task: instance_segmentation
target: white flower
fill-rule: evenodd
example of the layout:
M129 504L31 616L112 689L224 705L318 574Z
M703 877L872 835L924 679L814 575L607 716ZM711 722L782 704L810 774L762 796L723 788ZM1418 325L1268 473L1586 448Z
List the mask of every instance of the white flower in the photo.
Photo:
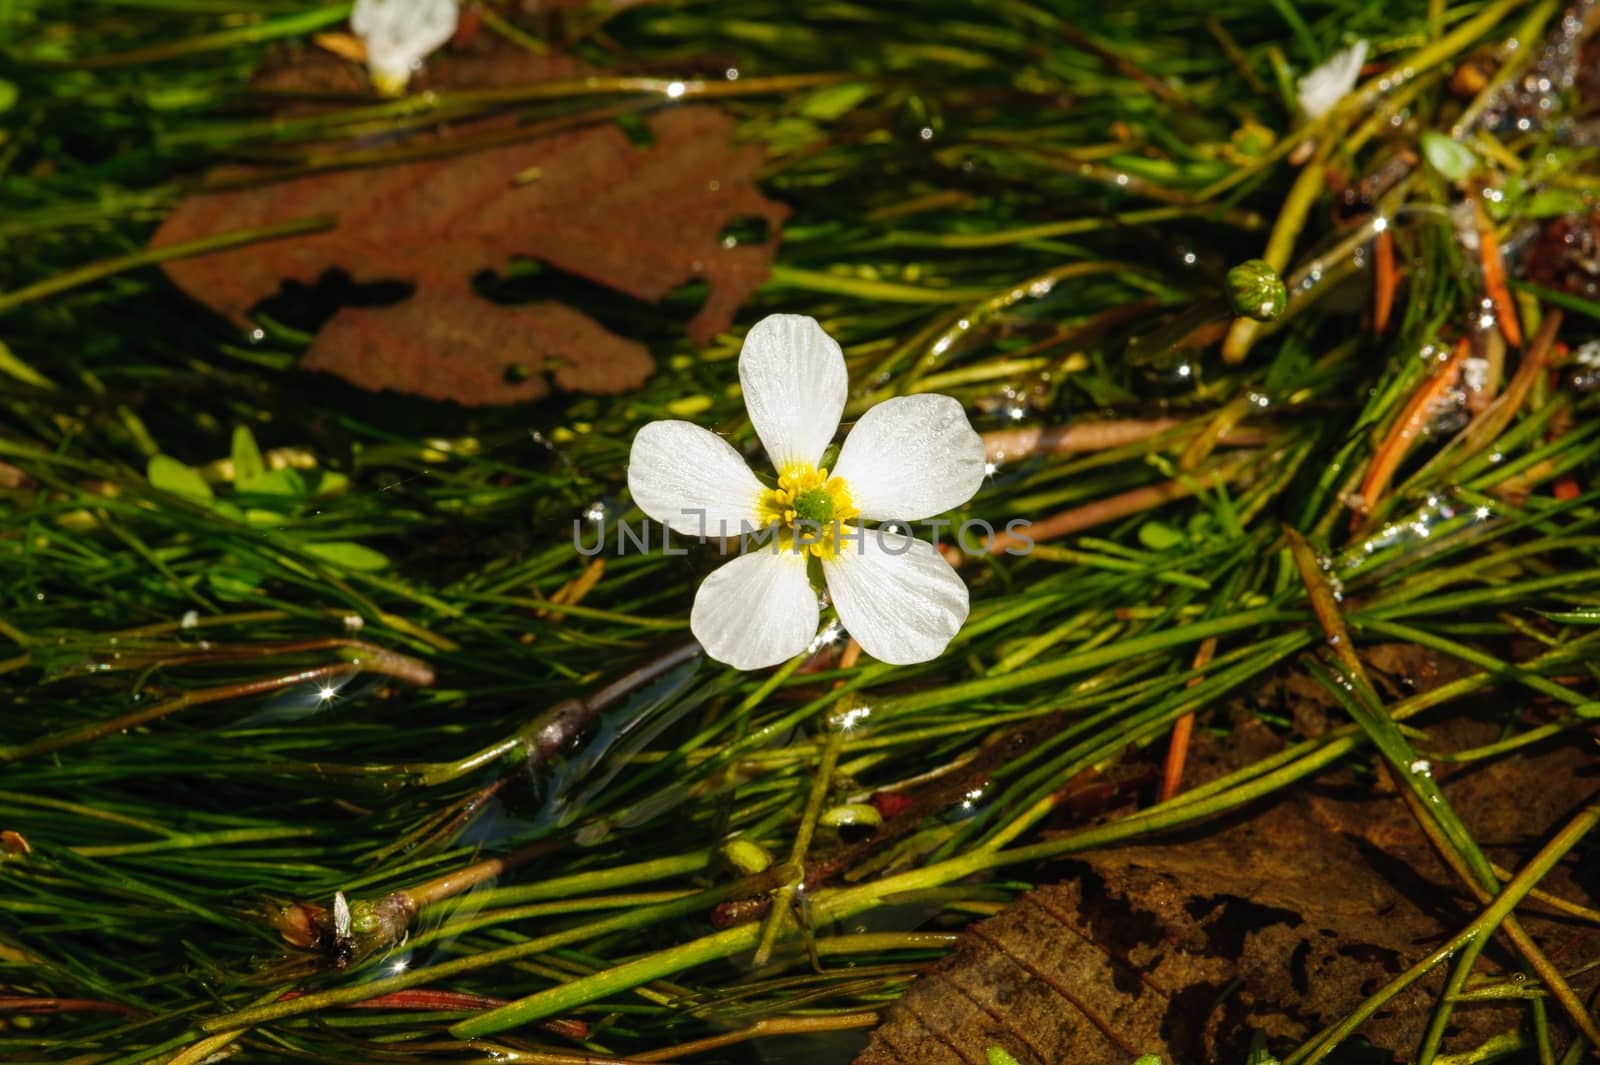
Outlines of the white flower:
M1354 87L1367 56L1368 42L1363 39L1332 56L1297 81L1298 103L1309 120L1316 120L1332 110Z
M892 398L866 411L846 438L832 472L818 466L839 425L847 394L847 372L841 349L811 317L774 314L755 325L746 337L738 365L744 398L754 428L779 474L777 489L762 486L736 450L721 437L686 421L657 421L641 427L632 444L627 479L634 500L646 514L684 535L736 535L749 530L778 530L774 538L715 570L699 587L691 614L691 629L711 657L742 670L779 664L803 651L817 634L821 609L807 569L815 557L841 621L866 652L886 663L924 662L941 654L967 618L970 599L963 581L930 543L884 529L866 529L853 520L912 522L940 514L971 499L985 477L985 449L959 402L948 396L923 394Z
M425 57L448 41L454 33L457 25L459 0L356 0L350 19L351 30L364 41L372 81L380 92L391 95L401 92Z

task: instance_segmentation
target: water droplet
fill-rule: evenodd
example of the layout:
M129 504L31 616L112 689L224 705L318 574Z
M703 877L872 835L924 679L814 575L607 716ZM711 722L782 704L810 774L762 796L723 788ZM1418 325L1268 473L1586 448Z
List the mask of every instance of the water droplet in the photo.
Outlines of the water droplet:
M848 733L865 727L872 715L873 709L870 705L863 703L855 703L847 707L830 713L827 719L828 728L838 732Z
M822 628L807 647L807 654L813 654L825 647L838 643L844 636L844 629L838 621L834 620Z

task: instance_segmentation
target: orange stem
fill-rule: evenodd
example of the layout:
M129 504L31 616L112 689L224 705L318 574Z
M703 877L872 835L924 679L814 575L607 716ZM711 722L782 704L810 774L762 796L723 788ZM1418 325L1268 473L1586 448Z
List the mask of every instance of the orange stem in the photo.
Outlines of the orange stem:
M460 1011L493 1009L505 1005L507 1000L464 992L422 988L414 988L378 995L365 1000L339 1004L345 1008L357 1009L438 1010ZM538 1023L538 1027L552 1033L579 1040L587 1038L589 1031L587 1022L575 1019L554 1018ZM281 997L285 1000L301 997L305 992L292 989Z
M1134 489L1087 503L1036 522L1016 533L1001 531L989 541L986 550L989 555L999 555L1013 548L1025 551L1035 542L1068 536L1086 529L1151 509L1239 479L1246 472L1251 452L1219 464L1208 471L1161 483ZM956 557L962 557L959 548L951 544Z
M1390 318L1398 282L1395 264L1393 229L1386 227L1375 239L1375 261L1374 332L1381 335L1386 331Z
M861 653L861 648L858 642L852 637L848 642L840 658L837 669L849 669L855 666ZM843 681L836 682L835 687L842 685Z
M1419 388L1390 429L1388 434L1375 452L1361 487L1352 525L1376 506L1410 447L1426 426L1431 407L1456 384L1463 364L1471 349L1469 339L1462 338L1445 364Z
M1164 802L1176 795L1180 788L1194 722L1194 712L1185 714L1175 722L1167 756L1162 783L1158 795L1158 801ZM1205 668L1212 661L1217 645L1217 638L1211 637L1202 641L1193 660L1193 668L1197 670ZM1185 686L1190 688L1202 678L1195 676Z
M1522 334L1514 303L1506 282L1504 261L1492 223L1475 192L1473 196L1476 227L1478 232L1482 273L1488 295L1493 305L1500 330L1508 343L1514 347L1522 347Z

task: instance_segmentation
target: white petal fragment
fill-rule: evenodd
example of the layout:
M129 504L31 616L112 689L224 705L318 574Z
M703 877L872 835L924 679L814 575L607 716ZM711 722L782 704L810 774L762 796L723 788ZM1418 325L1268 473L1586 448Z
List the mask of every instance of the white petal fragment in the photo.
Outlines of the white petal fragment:
M931 544L883 529L863 531L862 540L843 542L838 557L822 562L831 598L845 627L867 653L889 664L910 664L931 660L942 653L968 617L969 597L965 583Z
M1316 120L1332 110L1354 87L1368 54L1368 42L1363 39L1333 55L1298 80L1296 88L1301 109L1309 119Z
M746 407L755 429L775 467L781 471L787 466L800 463L817 464L837 430L848 391L848 377L842 351L813 318L804 315L771 315L755 325L746 336L739 361L739 372Z
M942 395L914 395L889 399L868 410L849 433L833 472L847 484L853 503L867 520L917 521L965 504L982 485L986 467L985 447L958 400Z
M635 503L649 516L681 534L692 536L737 536L743 522L754 528L759 526L758 505L763 488L736 449L716 434L686 421L669 420L648 423L639 430L632 445L628 467L628 485Z
M458 18L458 0L356 0L350 19L351 30L364 41L372 82L382 93L393 94L401 92L424 58L447 42L455 32Z
M805 556L768 547L752 551L714 570L700 585L691 613L691 631L710 657L740 670L762 669L785 661L804 650L817 633L820 613L817 596L807 576Z

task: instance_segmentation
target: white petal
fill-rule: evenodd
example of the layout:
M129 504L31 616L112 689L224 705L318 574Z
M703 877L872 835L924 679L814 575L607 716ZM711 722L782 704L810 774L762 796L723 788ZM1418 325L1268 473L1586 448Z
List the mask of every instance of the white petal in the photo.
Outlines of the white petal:
M1333 109L1354 87L1367 56L1368 42L1363 39L1333 55L1297 81L1297 90L1300 107L1309 119L1319 118Z
M917 521L962 505L974 495L985 478L986 460L984 443L972 427L959 401L945 395L915 395L889 399L868 410L852 429L843 445L833 473L845 482L853 503L865 519Z
M719 436L689 422L672 420L647 423L635 436L629 457L628 483L634 502L650 517L687 536L739 535L742 522L759 528L759 500L763 489L737 450Z
M382 91L395 94L404 88L411 74L426 56L447 42L455 32L458 19L458 0L357 0L349 18L352 31L364 41L373 82Z
M710 657L743 671L773 666L802 652L817 634L820 614L817 596L806 573L806 555L767 547L755 549L715 570L700 584L691 613L691 630Z
M837 430L848 390L848 378L842 350L810 316L772 315L753 326L746 336L739 361L739 372L746 408L756 431L775 467L782 471L786 466L799 463L817 464Z
M853 539L841 543L838 557L822 562L829 591L843 625L869 655L890 664L909 664L931 660L942 653L968 617L969 597L965 583L930 543L881 529L866 529L859 543Z

